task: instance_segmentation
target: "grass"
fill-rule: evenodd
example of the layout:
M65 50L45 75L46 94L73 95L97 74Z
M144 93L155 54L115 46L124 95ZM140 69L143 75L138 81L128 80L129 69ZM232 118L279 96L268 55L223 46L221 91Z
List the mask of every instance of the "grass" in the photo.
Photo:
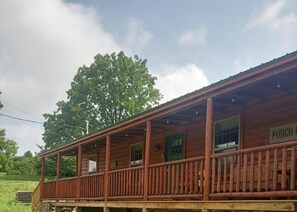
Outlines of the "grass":
M0 174L0 180L7 180L22 181L38 181L40 180L40 176L36 175L12 175Z
M37 177L38 176L7 175L1 175L0 173L0 212L30 212L31 210L31 205L25 205L21 203L18 203L15 199L17 191L33 191L37 185L38 184Z

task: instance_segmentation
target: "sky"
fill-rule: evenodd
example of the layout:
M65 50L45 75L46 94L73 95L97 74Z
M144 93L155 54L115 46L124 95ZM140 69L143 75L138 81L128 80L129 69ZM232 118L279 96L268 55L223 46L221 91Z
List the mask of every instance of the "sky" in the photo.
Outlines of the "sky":
M0 116L0 128L5 129L7 138L15 140L19 147L18 155L22 155L25 151L38 152L37 145L43 145L42 137L44 120L42 114L51 113L57 109L56 102L66 98L66 91L70 88L70 84L79 67L91 64L95 55L123 51L129 56L137 55L141 58L148 60L147 66L152 74L158 77L156 85L164 96L162 103L185 94L278 57L297 50L297 1L291 0L215 0L161 0L157 1L147 0L87 0L83 1L75 0L30 0L22 1L12 0L8 1L0 0L0 88L1 94L0 99L4 106L0 113L24 119L32 120L39 123L31 123Z

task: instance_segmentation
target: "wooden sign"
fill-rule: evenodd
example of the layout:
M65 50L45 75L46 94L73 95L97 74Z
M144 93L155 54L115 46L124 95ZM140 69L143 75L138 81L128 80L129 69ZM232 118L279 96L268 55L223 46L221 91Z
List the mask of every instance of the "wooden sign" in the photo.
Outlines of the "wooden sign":
M285 125L272 128L270 128L270 143L282 142L292 140L297 140L297 123L293 123L291 124Z

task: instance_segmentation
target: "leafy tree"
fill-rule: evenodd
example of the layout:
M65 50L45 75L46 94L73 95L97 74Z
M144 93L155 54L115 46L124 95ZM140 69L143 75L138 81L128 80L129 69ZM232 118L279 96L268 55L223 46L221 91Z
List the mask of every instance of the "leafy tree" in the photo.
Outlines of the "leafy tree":
M79 68L78 71L71 84L71 89L67 91L68 96L67 101L60 101L57 103L58 109L52 114L44 114L45 120L44 127L45 131L43 137L45 144L45 149L72 140L76 139L86 134L86 120L89 124L89 132L93 132L99 129L109 126L134 115L142 112L156 105L162 97L158 89L154 88L156 78L150 74L146 66L147 60L140 59L136 56L132 58L127 57L123 52L104 55L99 54L94 58L94 62L89 67L85 66Z
M18 149L17 145L15 141L11 140L5 138L5 130L1 129L0 130L0 172L7 172L12 166L12 160L13 158L16 154Z
M37 157L33 155L30 151L26 151L23 156L18 156L14 157L12 161L13 167L10 169L9 174L20 175L33 175L37 174L37 168L36 170L37 162Z

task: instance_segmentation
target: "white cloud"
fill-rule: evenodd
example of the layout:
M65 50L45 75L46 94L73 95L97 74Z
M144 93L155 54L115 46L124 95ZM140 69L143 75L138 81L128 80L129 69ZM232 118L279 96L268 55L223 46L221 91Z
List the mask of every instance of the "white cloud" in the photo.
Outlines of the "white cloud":
M159 68L159 72L169 73L165 75L157 75L158 79L156 83L156 86L164 96L162 102L165 102L181 96L190 92L192 92L209 84L207 77L202 69L201 69L195 64L187 64L187 65L180 67L169 65L163 65Z
M178 42L179 45L187 46L198 45L205 44L207 39L206 38L208 31L204 28L200 28L195 30L190 30L185 32L179 37Z
M100 18L96 12L91 9L78 4L66 3L61 0L46 0L42 1L36 0L19 1L0 1L0 89L2 92L1 99L14 105L41 118L41 114L46 113L50 113L56 108L55 103L59 100L66 97L66 92L70 87L70 83L76 73L78 68L84 64L88 65L93 61L93 57L98 53L108 53L120 50L120 46L116 43L111 35L105 31L100 22ZM21 143L26 143L26 138L16 135L28 135L24 131L34 134L32 129L22 127L20 123L19 127L7 129L7 136ZM8 105L1 112L13 115L12 111ZM2 116L0 119L0 128L2 128L5 120ZM37 134L41 134L40 130L36 130ZM41 139L37 143L41 144Z
M152 33L148 31L143 28L143 22L139 20L134 18L130 18L128 28L128 32L127 37L125 43L129 50L130 49L131 49L135 51L141 51L141 50L153 37Z
M277 1L272 4L265 7L256 15L249 21L245 27L245 30L249 30L259 28L259 27L268 29L281 34L286 35L288 36L297 31L297 17L296 13L292 12L288 13L289 12L284 12L285 9L289 7L289 5L290 1L284 0L280 0L278 1Z

